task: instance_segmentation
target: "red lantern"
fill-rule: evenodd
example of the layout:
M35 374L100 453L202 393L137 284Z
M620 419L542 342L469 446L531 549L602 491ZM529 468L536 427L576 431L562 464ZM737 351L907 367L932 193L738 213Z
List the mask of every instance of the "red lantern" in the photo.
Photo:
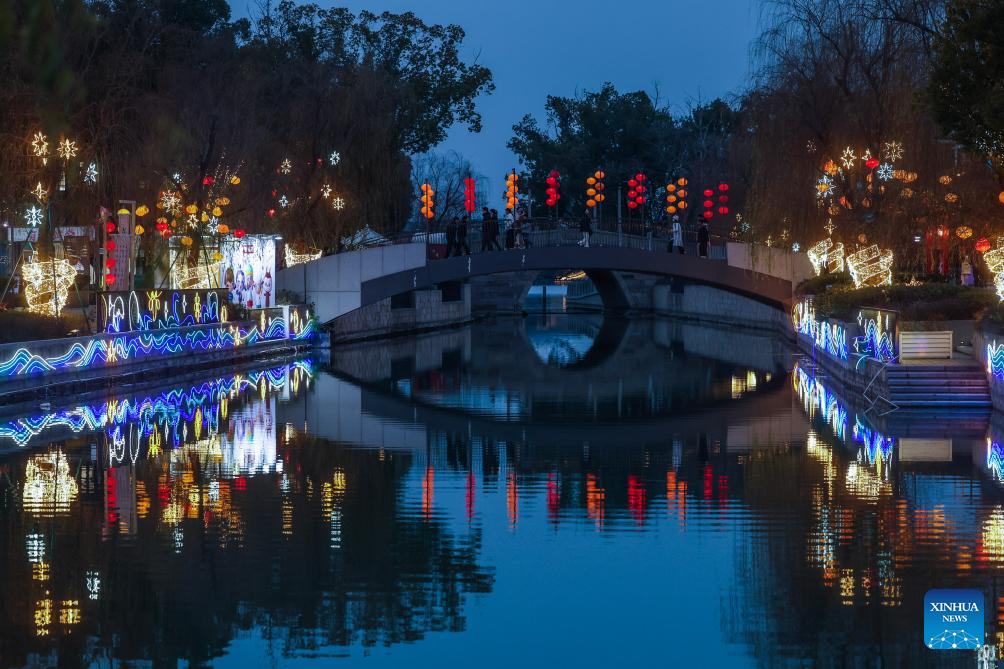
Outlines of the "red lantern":
M639 185L636 190L637 190L638 193L643 193L647 191L647 189L645 186L641 185Z
M713 216L713 212L709 210L703 213L703 217L710 220Z
M545 192L548 196L552 197L557 193L556 189L552 186L546 189Z
M106 222L106 231L110 234L114 234L117 230L117 226L111 219Z
M115 283L117 278L115 274L111 273L109 273L105 275L105 281L106 285L111 285Z
M238 229L234 231L234 236L237 238L241 238L245 237L246 233L244 229Z
M464 179L464 192L465 204L464 202L465 209L469 214L473 214L476 209L475 182L473 178L469 177Z
M726 203L730 200L729 199L727 195L720 195L718 199L720 203Z
M991 244L986 237L982 237L978 239L975 245L975 249L980 253L985 253L990 250Z
M710 200L704 200L703 205L706 209L710 209L714 205L713 201L709 199Z
M164 221L157 222L155 227L158 232L163 233L168 230L168 224Z
M644 196L640 196L635 199L636 203L640 205L645 203L646 202L646 198Z
M702 194L707 198L711 198L714 194L714 193L712 189L705 189Z
M546 201L546 205L550 207L552 207L556 206L557 200L553 198L548 198Z
M628 185L631 189L635 189L636 188L638 184L637 180L633 179L629 179L627 183L628 183Z
M552 176L550 176L546 178L546 184L551 187L553 187L554 186L556 182L556 178Z
M206 175L203 179L202 181L203 185L213 185L215 181L215 177L211 175Z
M636 174L635 179L640 182L644 182L645 181L647 177L643 173L640 173Z
M113 251L116 249L116 245L115 241L111 240L108 240L106 244L106 249L109 251Z
M720 183L718 187L719 191L720 191L724 192L729 190L729 186L727 183L723 182L721 183Z
M634 200L638 195L637 191L633 189L629 190L627 195L630 200Z
M116 264L116 260L110 257L106 259L106 266L109 270L114 268Z
M865 163L867 168L870 170L874 170L880 163L880 161L874 157L870 157Z
M728 214L729 212L728 208L724 206L720 207L719 206L718 213L723 216L724 216Z
M634 209L638 207L638 205L634 200L630 200L626 203L629 209Z

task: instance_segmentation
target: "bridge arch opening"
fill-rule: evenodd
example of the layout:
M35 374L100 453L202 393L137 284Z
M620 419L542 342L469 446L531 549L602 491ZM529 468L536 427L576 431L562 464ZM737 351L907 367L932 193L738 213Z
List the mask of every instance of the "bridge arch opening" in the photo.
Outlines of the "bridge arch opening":
M568 270L545 270L534 275L522 292L519 302L523 310L532 312L543 311L547 312L560 311L622 311L631 308L631 303L619 278L615 272L608 270L595 270L570 269Z

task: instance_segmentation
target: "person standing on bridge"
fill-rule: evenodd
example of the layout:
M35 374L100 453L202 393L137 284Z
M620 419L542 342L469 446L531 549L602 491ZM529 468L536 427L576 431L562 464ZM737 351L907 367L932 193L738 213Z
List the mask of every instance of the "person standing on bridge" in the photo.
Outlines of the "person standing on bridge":
M516 241L515 220L511 210L508 210L505 215L503 221L503 232L505 236L505 245L506 249L512 249L516 247Z
M591 222L591 211L587 208L579 224L579 229L582 235L582 237L578 243L578 245L588 248L589 246L590 238L593 232Z
M467 215L464 215L460 221L458 227L457 232L456 255L460 256L462 250L464 255L470 256L470 248L468 242L469 219Z
M501 250L499 239L500 239L500 227L497 209L492 209L490 213L491 221L490 226L491 242L495 249L496 250Z
M459 224L459 220L455 215L452 220L446 225L446 240L447 244L445 256L448 258L459 254L459 246L457 239Z
M710 244L710 233L707 221L706 220L702 220L698 233L699 256L703 258L707 258Z
M485 207L482 209L481 232L481 246L480 250L482 253L490 250L491 242L491 216L489 208Z
M672 238L670 252L676 250L680 255L685 253L683 238L683 230L679 215L674 215L672 218L672 231L671 229Z

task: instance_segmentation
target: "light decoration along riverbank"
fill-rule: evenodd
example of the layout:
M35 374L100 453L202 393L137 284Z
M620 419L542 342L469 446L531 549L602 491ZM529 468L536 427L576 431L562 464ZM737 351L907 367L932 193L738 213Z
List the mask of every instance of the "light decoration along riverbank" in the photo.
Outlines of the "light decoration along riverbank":
M77 338L68 344L64 352L56 355L37 354L27 348L20 347L5 361L0 362L0 378L11 378L64 370L78 370L111 366L120 362L152 356L173 355L231 349L287 338L287 325L282 315L263 318L264 324L227 323L189 328L96 336L88 338ZM308 318L297 340L303 340L311 335L302 333L308 328L312 328ZM47 341L39 344L51 346Z
M846 361L848 357L847 333L841 325L816 318L815 310L810 299L805 299L795 304L792 313L792 318L795 331L800 335L808 337L812 340L815 347L824 351L832 357Z
M284 254L285 264L287 268L291 267L311 261L319 259L323 253L319 250L311 249L300 252L295 251L288 243L284 248Z
M100 432L108 428L121 428L132 424L142 438L157 434L153 439L156 448L175 447L183 443L186 436L185 424L191 424L191 435L197 438L202 432L217 431L219 419L227 417L229 409L227 403L245 392L260 393L288 388L292 394L298 393L304 382L314 377L313 362L308 359L285 365L223 377L190 386L171 389L154 395L112 399L95 405L83 404L73 408L34 415L0 424L0 440L12 441L17 447L25 447L35 438L47 431L66 430L76 434ZM125 452L115 451L113 459L124 460ZM134 459L139 455L137 451L127 454Z
M817 276L825 272L840 272L844 270L845 262L845 249L842 242L834 244L832 238L826 238L809 248L806 252L807 256L815 271Z
M25 284L25 297L28 312L58 317L66 303L67 297L77 275L75 268L65 258L55 260L36 260L22 264L22 274Z
M1004 379L1004 344L998 344L996 340L990 340L986 347L987 372L999 381Z
M856 288L872 286L892 285L892 274L891 270L894 258L893 252L888 249L882 249L873 244L846 257L846 263Z
M883 363L894 362L898 357L895 348L894 331L895 323L891 312L874 309L859 311L857 319L858 324L863 334L853 339L853 347L855 352Z
M228 320L227 305L220 305L220 292L211 290L176 291L172 290L148 290L144 291L112 292L101 295L100 328L109 333L156 330L224 322Z

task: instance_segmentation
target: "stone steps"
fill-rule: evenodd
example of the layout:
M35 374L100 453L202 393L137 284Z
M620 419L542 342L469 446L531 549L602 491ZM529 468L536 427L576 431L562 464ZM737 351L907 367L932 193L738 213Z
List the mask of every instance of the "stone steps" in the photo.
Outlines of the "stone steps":
M978 365L935 365L890 366L886 370L886 381L891 401L899 407L908 408L980 409L991 407L989 388L984 370Z

